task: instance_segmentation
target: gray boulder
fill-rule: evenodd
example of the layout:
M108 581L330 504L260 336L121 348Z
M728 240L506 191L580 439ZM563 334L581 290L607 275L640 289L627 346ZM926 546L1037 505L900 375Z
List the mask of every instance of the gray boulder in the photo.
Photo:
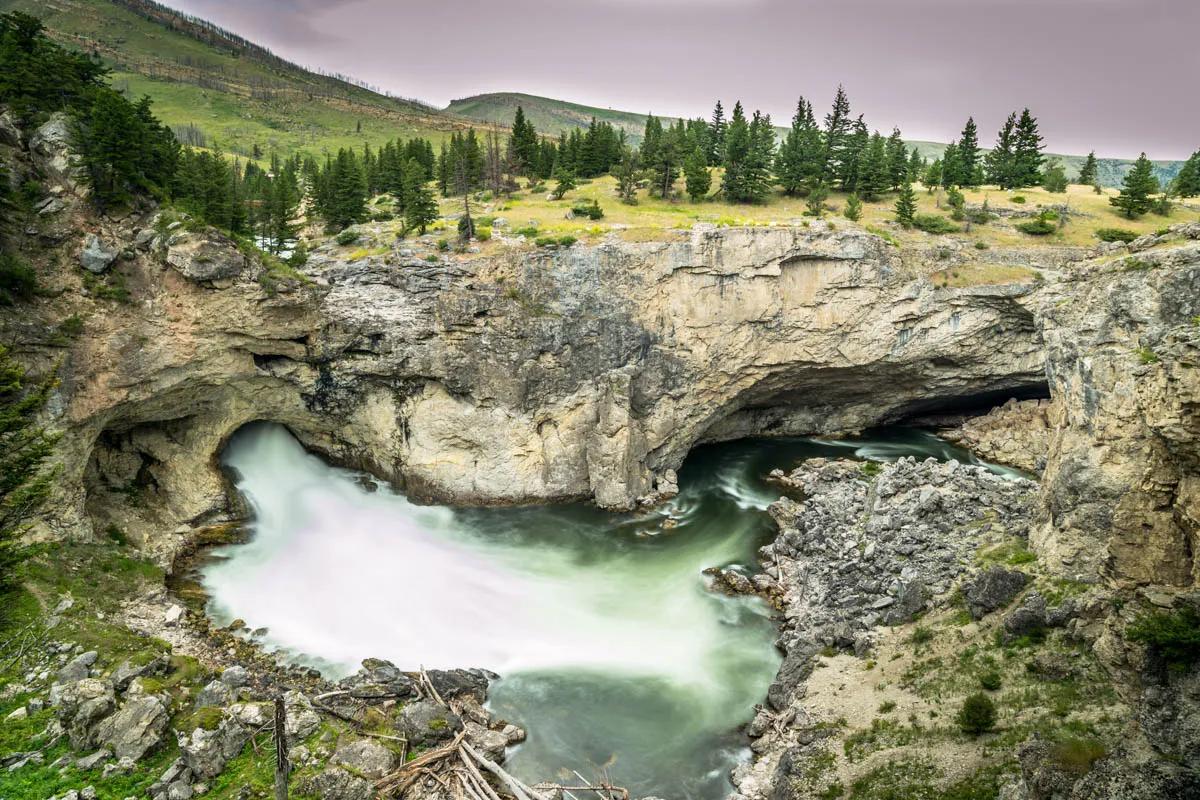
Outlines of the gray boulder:
M97 661L98 655L97 651L89 651L76 656L57 672L57 683L72 683L89 677L91 668Z
M249 261L231 240L213 231L183 234L173 238L167 250L166 262L185 277L195 282L229 281L239 277L247 267Z
M169 720L169 711L158 697L150 695L141 695L127 700L117 712L105 718L97 725L95 733L97 741L111 748L117 759L128 758L137 761L161 742Z
M1031 592L1020 606L1007 614L1003 620L1004 638L1009 641L1028 635L1034 635L1043 631L1047 626L1047 606L1044 598L1038 592Z
M213 680L201 689L197 694L195 704L197 708L206 707L224 707L230 705L233 700L233 693L229 686L220 680Z
M120 251L117 247L107 244L94 234L89 234L80 253L80 262L82 267L91 273L100 274L106 271L120 255Z
M179 735L179 744L184 763L200 779L212 779L222 772L228 762L239 755L249 738L249 731L232 717L224 717L215 729L197 728L188 735Z
M248 674L246 669L241 666L235 665L227 668L223 671L220 678L222 683L234 690L246 685L248 682Z
M29 142L29 148L52 183L59 183L81 195L86 195L88 191L84 171L78 164L72 149L71 123L67 114L63 112L56 112L31 135Z
M365 779L358 777L339 767L332 767L300 783L299 790L305 794L329 800L373 800L375 793L373 785Z
M320 724L320 718L313 708L311 702L300 692L292 690L286 693L284 697L286 716L286 728L287 734L292 741L296 742L306 738L316 731Z
M86 678L72 683L56 684L50 690L50 703L69 737L73 748L79 751L93 746L97 743L93 731L95 724L113 709L115 701L112 683L103 680Z
M135 678L163 674L166 670L169 663L167 656L163 655L145 664L136 664L127 660L123 662L114 669L110 678L116 691L124 692Z
M357 774L372 780L376 780L391 772L395 767L398 755L380 743L370 739L361 739L341 746L335 752L332 758L334 764L345 766Z
M1002 568L997 566L980 572L964 585L963 593L971 618L978 621L988 614L1008 605L1017 594L1028 584L1029 578L1024 572Z
M396 723L396 728L409 742L411 746L426 746L448 740L463 729L463 722L459 716L431 699L407 704L402 710Z

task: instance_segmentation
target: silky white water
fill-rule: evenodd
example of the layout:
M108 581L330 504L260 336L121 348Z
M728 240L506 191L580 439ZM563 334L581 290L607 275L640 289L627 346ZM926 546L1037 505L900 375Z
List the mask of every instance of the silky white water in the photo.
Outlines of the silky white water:
M770 535L765 507L779 495L760 479L771 469L814 455L848 455L846 447L885 449L861 455L883 459L909 454L968 457L921 433L853 444L804 440L742 442L701 449L681 472L681 495L662 509L641 515L612 515L584 505L472 510L417 505L353 472L332 468L308 452L280 425L252 425L237 433L222 456L255 514L251 541L223 549L203 573L213 618L222 623L241 617L252 628L267 627L265 642L334 676L353 672L364 657L388 658L404 669L482 667L502 674L490 692L493 711L528 728L529 741L510 754L510 768L528 779L570 779L570 769L591 777L604 771L639 794L720 799L729 792L728 771L747 743L736 728L749 720L778 667L773 627L761 602L709 593L702 571L709 566L752 565L756 548Z

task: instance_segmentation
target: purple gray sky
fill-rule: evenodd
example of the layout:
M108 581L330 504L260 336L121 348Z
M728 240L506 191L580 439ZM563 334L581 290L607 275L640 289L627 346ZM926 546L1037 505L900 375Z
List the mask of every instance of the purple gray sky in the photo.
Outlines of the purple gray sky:
M519 91L604 107L674 116L707 116L716 97L770 113L777 124L786 124L801 93L824 112L839 82L846 86L855 113L865 113L868 124L886 131L898 124L907 138L945 141L955 136L968 115L976 116L982 142L989 145L1007 112L1027 105L1038 115L1049 150L1123 157L1145 150L1152 158L1184 158L1200 146L1200 0L503 0L167 0L171 5L231 29L296 62L352 75L395 93L443 105L453 98L494 91Z

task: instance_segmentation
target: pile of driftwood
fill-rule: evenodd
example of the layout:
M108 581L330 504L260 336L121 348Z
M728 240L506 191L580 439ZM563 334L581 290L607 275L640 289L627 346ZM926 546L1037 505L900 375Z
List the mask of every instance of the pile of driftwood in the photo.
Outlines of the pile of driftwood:
M575 798L574 792L594 793L602 800L630 800L628 791L605 782L594 785L565 786L556 784L527 785L482 754L465 739L465 732L460 732L446 744L426 751L376 782L375 787L380 797L401 798L420 782L432 781L450 797L459 800L558 800L564 796ZM423 696L434 700L457 715L464 711L453 698L449 703L442 698L423 669L417 686ZM435 789L432 794L442 794Z

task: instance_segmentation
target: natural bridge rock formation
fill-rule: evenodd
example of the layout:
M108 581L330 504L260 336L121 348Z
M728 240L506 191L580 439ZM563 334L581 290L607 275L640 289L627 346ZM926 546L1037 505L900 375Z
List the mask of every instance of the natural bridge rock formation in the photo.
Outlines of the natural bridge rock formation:
M71 351L61 398L65 470L57 525L74 527L91 516L138 534L205 522L225 510L225 490L214 455L233 430L256 418L284 422L312 447L343 463L364 467L399 483L415 496L465 503L500 503L581 497L618 509L671 484L673 471L697 442L760 433L837 434L981 396L1000 398L1044 385L1043 346L1029 301L1036 283L944 290L908 273L894 250L869 233L799 228L718 229L701 226L671 242L609 242L552 251L506 248L498 255L438 264L391 258L344 263L328 251L315 253L307 269L312 281L277 294L262 287L257 266L199 283L185 255L221 251L221 241L188 241L204 234L167 232L151 237L147 219L130 221L107 234L144 243L129 267L134 303L90 316L85 338Z

